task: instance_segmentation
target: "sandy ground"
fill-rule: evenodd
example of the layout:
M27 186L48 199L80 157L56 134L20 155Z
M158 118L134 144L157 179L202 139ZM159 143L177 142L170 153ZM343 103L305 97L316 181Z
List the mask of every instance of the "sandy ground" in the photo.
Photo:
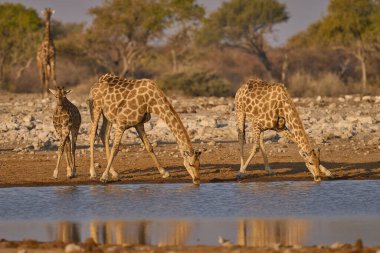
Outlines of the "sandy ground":
M346 244L334 244L330 246L305 246L287 247L279 245L275 245L270 247L260 247L226 246L164 246L132 245L99 245L88 239L87 241L81 244L65 244L60 242L44 243L29 240L18 242L0 241L0 253L6 252L13 253L13 252L44 253L52 252L57 253L63 252L67 253L84 252L91 252L130 253L140 252L159 253L183 253L191 252L198 253L208 252L213 253L243 253L254 252L271 253L278 252L291 253L306 252L310 253L319 252L325 253L334 252L368 253L375 252L379 252L380 247L367 246L363 246L359 239L354 245Z
M89 153L77 152L77 177L73 179L66 179L66 166L64 158L61 164L57 181L51 177L56 163L56 151L43 151L16 153L0 147L0 187L25 186L65 185L90 184L102 184L97 180L90 180L89 175ZM171 177L167 179L161 178L159 173L148 153L139 144L123 146L115 160L114 166L120 175L120 180L115 183L191 183L191 179L183 165L183 160L179 154L176 144L160 144L154 149L162 165L170 171ZM337 140L327 147L320 146L321 150L321 162L337 176L333 180L360 179L380 179L380 150L375 147L366 146L359 152L354 152L351 146L344 142ZM257 155L253 160L247 171L249 175L240 182L304 180L313 180L299 154L295 144L283 144L271 143L266 145L270 163L276 175L268 175L264 169L261 153ZM201 183L222 182L236 182L235 178L240 166L239 163L238 142L229 142L227 143L218 143L204 151L201 157L201 167L200 171ZM100 164L96 170L99 177L106 166L106 160L103 148L97 146L94 159ZM207 148L208 144L196 143L195 148ZM249 153L251 144L246 144L246 158ZM87 146L80 146L79 150L83 149L88 150ZM322 178L328 180L332 179Z

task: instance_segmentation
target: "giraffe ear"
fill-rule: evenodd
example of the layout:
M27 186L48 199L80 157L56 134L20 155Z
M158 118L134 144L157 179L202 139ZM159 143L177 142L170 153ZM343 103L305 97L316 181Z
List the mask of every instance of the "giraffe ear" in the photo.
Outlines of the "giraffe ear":
M65 91L65 95L66 95L72 92L72 90L70 89Z
M53 89L50 89L49 87L49 91L55 96L57 95L57 91Z

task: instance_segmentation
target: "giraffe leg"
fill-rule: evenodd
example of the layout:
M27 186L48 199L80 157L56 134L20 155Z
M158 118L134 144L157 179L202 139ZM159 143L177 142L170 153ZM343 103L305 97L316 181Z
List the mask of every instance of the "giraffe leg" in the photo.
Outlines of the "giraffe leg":
M48 92L49 84L51 76L51 67L49 63L47 65L46 63L45 70L45 91L43 91L47 94Z
M238 179L243 178L245 177L246 169L248 166L250 162L257 152L259 148L260 136L260 129L256 128L254 128L254 133L253 137L254 141L253 142L253 146L252 151L249 157L246 161L244 165L240 169L239 173L237 177Z
M143 123L141 124L140 124L135 127L138 133L140 138L144 144L146 149L156 165L159 171L163 178L168 178L170 175L161 165L158 160L153 150L153 148L148 139L145 131Z
M66 165L67 172L67 176L69 179L68 175L71 170L72 166L72 162L70 154L69 145L69 144L66 140L66 144L64 150L65 157L67 166Z
M109 143L112 124L111 122L107 120L107 118L103 116L103 121L102 126L100 130L100 137L102 142L105 147L106 155L107 159L107 163L108 163L110 156L110 150ZM118 174L113 167L114 166L111 166L110 171L114 180L118 180L119 178Z
M73 171L73 167L74 163L72 155L72 146L71 141L69 136L67 136L66 146L65 151L67 158L68 161L67 166L67 178L69 178L69 179L73 177L72 173Z
M326 175L327 177L334 178L336 177L336 175L322 165L320 163L320 166L319 166L322 173Z
M55 64L55 62L56 64L55 59L53 59L50 64L51 68L50 67L51 73L51 75L54 87L57 87L56 78Z
M60 145L58 149L58 156L57 163L55 169L53 173L53 178L57 179L58 175L58 169L60 164L61 158L62 155L64 151L67 138L66 139L67 135L66 135L61 137L61 141Z
M93 110L93 114L94 116L90 131L89 137L90 147L90 178L92 179L96 179L97 175L96 174L94 163L94 145L96 132L98 123L100 118L101 112L98 108L94 108Z
M77 137L79 129L73 129L71 133L72 137L72 147L71 152L73 160L72 172L71 177L76 177L77 174L76 169L76 159L75 155L76 149L76 145Z
M240 169L241 171L244 165L244 151L245 133L245 113L241 111L239 111L236 113L237 123L238 133L238 137L240 153Z
M125 127L123 126L118 126L116 131L115 136L114 142L112 147L109 160L106 168L100 180L105 183L108 181L108 175L114 159L118 151L121 139L123 134L125 130Z
M260 150L263 157L264 162L265 166L265 169L269 175L273 175L274 173L271 169L269 165L268 158L264 145L264 140L263 142L264 137L264 133L262 132L261 131L260 138Z
M42 63L38 59L38 64L39 74L41 86L41 93L44 97L45 96L44 92L45 78L44 67Z

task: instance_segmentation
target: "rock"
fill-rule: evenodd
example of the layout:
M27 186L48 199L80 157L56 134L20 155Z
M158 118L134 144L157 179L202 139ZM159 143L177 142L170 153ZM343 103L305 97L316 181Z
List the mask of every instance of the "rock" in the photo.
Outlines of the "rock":
M362 101L371 102L369 101L374 101L374 99L370 96L363 96L362 99Z
M377 145L375 146L379 145L379 142L380 138L376 136L374 137L366 143L368 144L366 145Z
M215 146L216 144L216 142L212 140L213 141L208 142L207 145L211 146Z
M65 249L65 253L75 253L84 252L82 248L78 245L71 243L67 245L66 245Z
M338 100L339 102L343 103L347 100L345 98L339 97Z
M353 95L345 95L344 97L346 101L347 99L347 101L352 99L353 97Z
M334 243L329 247L332 249L338 249L344 246L344 244L340 242L336 242Z

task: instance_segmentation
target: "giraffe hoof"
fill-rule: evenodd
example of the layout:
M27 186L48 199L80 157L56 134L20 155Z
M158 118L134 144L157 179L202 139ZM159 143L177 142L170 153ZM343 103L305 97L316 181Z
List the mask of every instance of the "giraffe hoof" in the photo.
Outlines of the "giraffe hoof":
M169 178L170 177L170 173L166 171L162 174L162 178Z
M193 184L196 185L200 185L200 179L199 178L195 178L194 180L193 178Z
M100 179L101 182L106 183L108 182L108 176L103 175Z
M245 173L243 173L239 172L236 177L237 180L241 180L247 178L247 174Z
M120 180L119 175L112 175L112 179L115 181L119 181Z
M318 176L315 176L314 178L314 182L320 182L321 180L322 179Z

